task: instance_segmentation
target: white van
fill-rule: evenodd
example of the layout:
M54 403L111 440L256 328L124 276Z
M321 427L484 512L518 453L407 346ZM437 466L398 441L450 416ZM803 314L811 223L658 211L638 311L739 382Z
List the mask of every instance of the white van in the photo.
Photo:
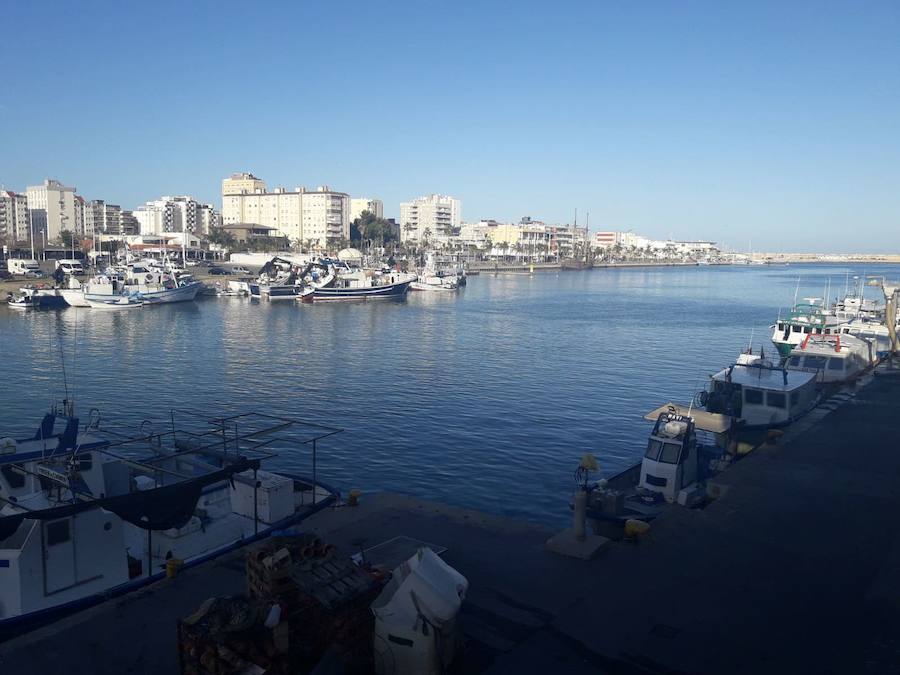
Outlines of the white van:
M37 277L43 276L36 260L30 259L19 259L9 258L7 261L7 268L10 273L16 275L21 275Z
M82 261L74 259L63 259L56 262L56 268L62 270L66 275L79 276L83 276L85 272Z

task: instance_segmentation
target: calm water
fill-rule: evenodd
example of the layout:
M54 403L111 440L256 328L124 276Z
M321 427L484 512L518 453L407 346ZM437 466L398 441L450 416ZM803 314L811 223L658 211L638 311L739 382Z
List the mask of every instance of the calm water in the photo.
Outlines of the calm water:
M43 413L63 392L60 346L64 349L68 380L83 415L91 407L101 408L105 422L136 434L140 420L152 418L156 430L165 428L170 408L189 408L215 414L252 409L313 420L347 429L320 446L319 476L342 489L393 490L554 524L565 520L573 472L582 452L596 453L607 475L627 467L640 457L648 429L642 414L669 400L686 401L704 385L707 375L726 365L750 339L768 344L769 326L792 302L799 275L802 295L823 295L827 279L843 290L846 274L899 274L896 267L791 266L636 269L473 277L460 295L414 294L404 303L328 305L258 304L239 298L204 299L193 304L150 307L123 313L67 310L24 314L0 308L0 436L32 433ZM308 473L307 451L295 450L278 457L281 466Z

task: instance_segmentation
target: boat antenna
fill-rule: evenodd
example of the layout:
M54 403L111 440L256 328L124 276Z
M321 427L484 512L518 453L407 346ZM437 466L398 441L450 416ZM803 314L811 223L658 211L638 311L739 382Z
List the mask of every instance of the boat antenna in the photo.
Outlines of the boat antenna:
M69 414L69 393L68 389L64 350L61 338L58 342L60 356L61 368L62 372L64 387L65 398L63 403L64 405L64 414ZM51 337L51 345L52 343L52 335ZM52 332L52 325L51 330Z
M798 297L800 282L801 277L798 274L797 283L795 289L794 302L794 306L796 306Z
M752 344L754 331L754 327L751 327L750 340L749 339L748 352L750 354L752 354Z

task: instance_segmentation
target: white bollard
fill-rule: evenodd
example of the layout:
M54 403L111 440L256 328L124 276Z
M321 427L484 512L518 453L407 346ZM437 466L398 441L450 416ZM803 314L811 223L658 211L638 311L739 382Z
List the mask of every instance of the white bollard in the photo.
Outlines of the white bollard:
M587 491L579 488L576 492L574 498L574 510L573 533L576 540L581 541L585 539L586 506L587 504Z

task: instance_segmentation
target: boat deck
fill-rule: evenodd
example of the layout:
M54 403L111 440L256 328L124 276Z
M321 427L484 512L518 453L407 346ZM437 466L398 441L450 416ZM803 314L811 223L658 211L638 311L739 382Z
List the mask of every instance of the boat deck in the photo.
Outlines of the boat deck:
M308 520L305 528L350 551L406 535L448 548L443 557L469 579L471 590L461 618L468 645L460 673L598 673L900 673L900 496L896 420L900 413L900 375L880 373L869 386L815 420L809 419L780 445L762 447L716 480L723 495L704 510L673 509L653 525L650 537L639 544L614 544L592 562L560 557L545 551L544 541L556 532L546 527L392 494L364 495L360 507L325 510ZM177 672L175 622L211 595L237 593L244 588L243 554L239 551L156 584L131 597L115 600L0 646L0 668L19 675L55 672L64 664L67 673ZM565 513L568 495L560 495L560 513Z

